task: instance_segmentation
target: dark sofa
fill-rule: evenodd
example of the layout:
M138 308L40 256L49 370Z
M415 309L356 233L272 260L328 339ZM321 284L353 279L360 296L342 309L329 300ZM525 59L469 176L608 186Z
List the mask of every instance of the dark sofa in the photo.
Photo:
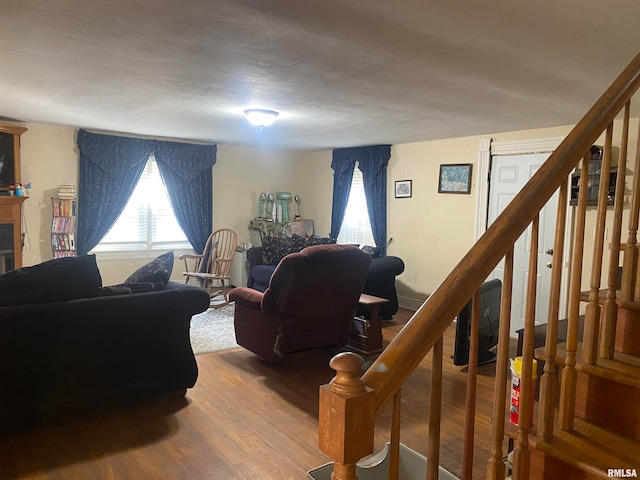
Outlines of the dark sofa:
M24 276L10 272L9 279L0 277L0 300L14 305L0 305L0 424L29 423L64 412L123 401L137 396L167 393L183 393L195 384L198 371L189 336L191 315L207 310L210 296L200 288L172 282L162 285L162 290L146 291L157 287L140 282L135 285L103 288L92 255L69 262L58 259L44 263L35 276L28 266ZM81 298L73 298L73 286L61 285L62 279L72 279ZM19 283L20 291L12 291L14 283ZM49 277L51 282L48 289L43 279ZM61 271L70 268L73 273ZM29 283L34 287L30 294ZM64 268L54 270L62 264Z
M393 256L381 256L372 258L365 284L363 289L363 293L387 299L390 302L380 305L380 316L384 319L391 319L398 309L398 302L395 284L395 278L404 271L404 263L400 258ZM263 292L265 291L277 264L264 264L263 247L253 247L247 251L247 260L249 264L249 271L247 287ZM368 316L368 312L359 307L357 314Z

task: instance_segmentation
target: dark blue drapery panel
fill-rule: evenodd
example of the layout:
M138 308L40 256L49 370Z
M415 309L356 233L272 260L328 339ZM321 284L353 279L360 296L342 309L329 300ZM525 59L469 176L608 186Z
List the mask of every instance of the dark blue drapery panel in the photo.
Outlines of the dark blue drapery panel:
M80 130L77 137L78 148L80 153L79 168L78 208L76 242L76 247L79 254L85 254L99 243L115 222L127 203L153 149L153 140L95 134Z
M373 235L377 246L384 250L387 239L387 231L386 220L387 210L386 191L387 167L390 157L391 145L374 145L376 146L357 147L338 149L333 150L332 168L334 169L334 184L331 229L331 238L337 238L343 221L349 195L355 163L358 162L358 167L362 173L368 212Z
M338 149L333 150L333 156L331 166L334 172L332 211L330 238L337 239L343 220L348 201L355 164L355 158L352 158L350 148Z
M216 162L217 145L200 145L172 142L156 141L154 151L162 179L166 187L173 211L179 224L196 252L202 253L207 240L212 231L212 167Z
M386 254L385 247L387 240L387 168L390 157L391 149L391 145L378 145L358 148L356 153L359 167L363 175L363 180L368 212L374 239L376 244L381 250L382 255Z

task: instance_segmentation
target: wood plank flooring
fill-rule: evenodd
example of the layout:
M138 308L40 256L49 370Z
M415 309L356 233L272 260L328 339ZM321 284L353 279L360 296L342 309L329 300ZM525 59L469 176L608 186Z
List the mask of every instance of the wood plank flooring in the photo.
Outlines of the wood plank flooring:
M323 350L298 354L280 363L268 364L242 348L197 356L200 373L197 384L183 400L163 396L97 413L88 413L26 429L0 433L0 479L119 479L123 480L160 479L305 479L307 471L327 462L326 456L317 449L318 386L330 381L334 374L327 364L335 352ZM466 385L466 369L454 366L451 360L455 331L452 325L445 335L445 346L441 465L456 474L460 472L464 402ZM430 378L430 359L426 358L402 391L402 442L423 454L427 452L428 398ZM476 467L473 478L485 478L485 460L489 453L490 416L495 368L493 364L479 367L476 431ZM391 411L387 408L376 424L376 449L381 448L388 439ZM385 343L391 340L413 312L400 308L395 324L383 326Z

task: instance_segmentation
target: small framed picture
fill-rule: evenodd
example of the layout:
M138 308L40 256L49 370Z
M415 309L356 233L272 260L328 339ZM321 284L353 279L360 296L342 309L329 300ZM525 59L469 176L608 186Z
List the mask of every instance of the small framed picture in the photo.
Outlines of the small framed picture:
M467 194L471 193L471 184L472 164L440 164L438 191L440 193Z
M410 198L412 195L412 180L400 180L395 182L395 198Z

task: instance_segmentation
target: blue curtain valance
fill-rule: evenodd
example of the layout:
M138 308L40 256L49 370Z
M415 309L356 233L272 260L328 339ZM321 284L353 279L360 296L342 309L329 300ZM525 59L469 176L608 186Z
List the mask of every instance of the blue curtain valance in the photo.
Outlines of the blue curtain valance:
M136 167L141 162L145 163L153 150L153 140L126 137L95 134L80 129L77 135L77 143L80 153L81 163L91 162L107 176L115 179L127 175L129 170Z
M89 133L81 129L76 137L80 155L79 168L78 213L76 246L80 254L86 253L96 246L113 225L126 205L151 154L155 155L176 219L195 250L201 253L207 238L212 229L212 180L211 167L216 163L217 145L201 145Z
M217 160L217 145L201 145L184 143L161 141L154 141L154 152L157 163L163 163L174 172L174 174L185 182L190 183L196 179L213 166Z

